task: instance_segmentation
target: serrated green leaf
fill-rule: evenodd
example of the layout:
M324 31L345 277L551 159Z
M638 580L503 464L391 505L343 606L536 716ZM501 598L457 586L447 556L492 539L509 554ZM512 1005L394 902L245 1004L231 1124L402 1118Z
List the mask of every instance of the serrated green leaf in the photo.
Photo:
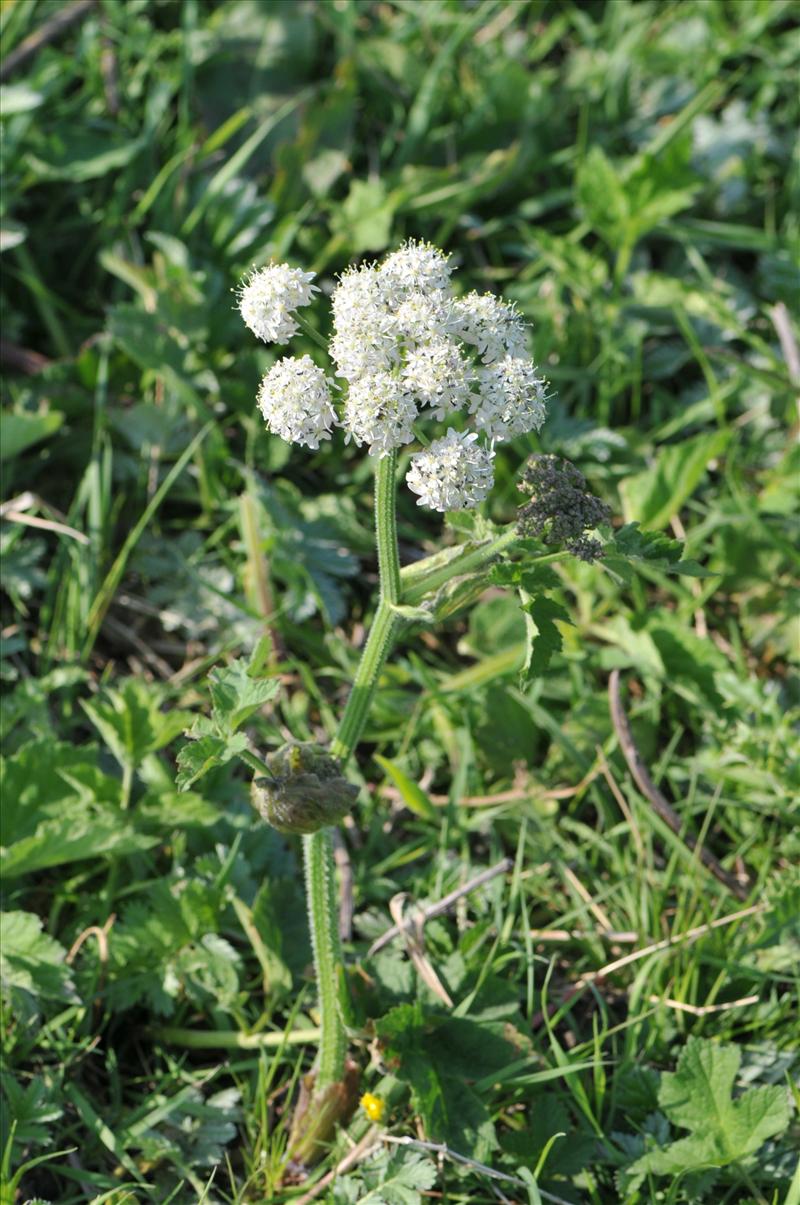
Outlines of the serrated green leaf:
M51 1074L33 1079L24 1087L11 1073L3 1073L0 1077L0 1086L6 1102L6 1109L0 1122L3 1131L0 1135L0 1149L4 1149L8 1137L6 1121L9 1115L17 1122L13 1141L23 1147L31 1145L50 1145L51 1127L63 1114L63 1110L57 1098L57 1093Z
M421 1205L422 1198L420 1190L431 1189L436 1181L437 1173L435 1165L429 1158L415 1151L405 1151L396 1149L389 1152L382 1151L361 1166L359 1174L361 1192L356 1199L359 1205Z
M485 1160L498 1145L490 1114L482 1098L467 1082L467 1076L499 1069L514 1059L516 1051L493 1026L482 1025L463 1018L424 1015L420 1004L396 1006L375 1024L390 1067L395 1067L395 1073L410 1084L415 1108L420 1112L428 1137L445 1142L456 1150L469 1150L476 1159Z
M258 678L251 675L249 665L242 659L237 659L224 668L216 669L209 674L209 679L214 721L220 733L233 733L277 692L279 683L277 678Z
M241 733L235 733L227 737L211 734L203 736L184 746L179 750L177 757L178 772L176 778L176 784L179 791L187 791L196 782L213 769L225 764L247 748L247 737Z
M65 817L40 822L34 833L0 850L0 874L7 878L16 878L35 871L112 854L118 857L152 848L160 839L156 836L141 833L114 815L81 818Z
M634 1182L647 1174L666 1175L712 1167L722 1167L738 1162L756 1153L767 1139L783 1132L789 1124L790 1116L787 1092L783 1086L754 1087L734 1099L733 1090L741 1060L741 1050L690 1036L679 1058L676 1072L662 1075L658 1098L661 1109L672 1125L693 1131L689 1137L680 1139L660 1149L648 1152L627 1169Z
M22 911L9 911L0 914L0 988L5 999L14 1001L21 993L34 1000L47 999L77 1001L71 971L65 962L66 952L62 945L43 931L42 921L37 915Z
M190 713L176 710L161 711L162 693L139 678L131 678L124 681L118 689L108 687L99 698L90 702L81 699L81 706L121 766L136 767L151 753L167 745L183 731L192 718Z
M535 677L541 676L549 665L553 655L563 648L563 638L555 621L571 624L570 616L563 606L544 594L530 597L524 589L521 591L522 607L526 620L526 652L525 661L520 672L520 685L525 686Z
M682 560L683 543L657 531L643 531L638 521L633 521L618 529L614 534L611 549L605 553L603 564L618 573L627 580L632 580L627 563L641 561L666 573L698 577L715 576L693 560Z

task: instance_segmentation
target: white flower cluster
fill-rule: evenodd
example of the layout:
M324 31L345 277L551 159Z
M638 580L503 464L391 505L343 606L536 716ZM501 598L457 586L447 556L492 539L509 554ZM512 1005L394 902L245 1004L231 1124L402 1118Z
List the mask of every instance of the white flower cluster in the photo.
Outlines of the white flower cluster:
M445 436L436 440L425 450L412 456L406 480L409 489L419 495L418 504L439 511L471 508L477 506L489 493L493 484L493 451L479 445L477 432L457 432L450 427Z
M313 293L320 290L311 284L315 274L296 269L284 264L273 264L251 273L238 290L239 310L246 325L262 341L284 344L295 335L298 327L292 315L294 310L311 302Z
M527 351L526 325L514 307L491 293L454 297L451 286L452 267L446 254L426 242L409 241L379 263L350 268L340 279L331 297L333 332L328 350L346 387L340 418L335 413L326 376L308 357L281 360L263 379L258 401L270 431L314 449L339 424L353 441L380 457L415 441L415 421L427 416L441 423L460 412L474 430L460 433L451 427L424 451L413 456L407 482L421 504L439 510L475 507L492 488L494 444L540 428L546 415L546 387ZM313 275L279 263L254 274L240 292L240 308L245 322L261 339L283 342L298 330L292 312L311 300Z
M288 442L295 442L313 449L318 449L320 439L329 439L336 420L327 379L323 371L305 354L300 358L289 357L279 360L264 377L260 385L257 402L268 429Z

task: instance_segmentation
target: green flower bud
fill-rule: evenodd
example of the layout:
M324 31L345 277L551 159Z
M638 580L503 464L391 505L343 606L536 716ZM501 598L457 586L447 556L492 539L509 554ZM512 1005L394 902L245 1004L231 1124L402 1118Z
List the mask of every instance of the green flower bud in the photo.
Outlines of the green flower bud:
M590 562L602 557L603 549L599 541L588 538L586 533L609 521L611 512L605 503L591 494L583 474L570 462L553 455L533 455L527 462L519 488L531 500L518 510L518 530L522 536L538 538L547 545L563 544L566 550L582 560Z
M265 759L272 777L256 779L252 785L253 802L264 820L283 833L310 834L324 827L336 824L353 807L359 789L343 777L340 764L321 747L310 743L285 745Z

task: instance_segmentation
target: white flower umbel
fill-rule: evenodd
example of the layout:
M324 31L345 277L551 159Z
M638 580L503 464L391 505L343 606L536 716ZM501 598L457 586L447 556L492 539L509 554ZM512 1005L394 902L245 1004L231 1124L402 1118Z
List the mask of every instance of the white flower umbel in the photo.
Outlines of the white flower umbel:
M388 307L377 270L373 264L349 270L342 276L331 297L334 331L330 346L330 352L340 375L349 381L387 369L399 359L395 321Z
M400 378L388 372L381 371L350 382L342 424L347 433L358 445L369 444L369 453L383 457L394 449L414 441L413 426L418 411L413 398L405 388Z
M440 512L476 507L487 495L493 484L493 453L477 443L477 433L458 433L450 427L445 436L432 442L428 448L412 457L406 480L409 489L419 495L418 504Z
M419 404L429 406L437 420L442 421L446 416L468 408L470 401L470 390L472 382L476 379L471 363L465 359L456 343L447 339L439 338L408 352L402 372L402 379L406 387L414 396Z
M520 357L526 355L527 345L524 321L514 307L491 293L480 294L472 292L452 303L453 321L456 332L464 341L476 347L484 363L489 364L509 355Z
M479 394L472 406L476 426L492 440L507 440L531 431L540 429L546 416L546 383L537 373L534 363L529 358L507 355L502 359L479 370Z
M379 269L380 278L388 303L397 305L413 292L428 294L449 291L451 270L448 256L431 244L423 241L409 240L395 252L389 255Z
M318 449L320 439L331 439L331 430L336 421L327 379L323 370L312 361L307 354L300 358L287 357L277 362L261 381L257 400L268 429L288 442L298 443L312 449Z
M243 282L238 291L239 310L245 323L256 336L266 342L284 343L291 339L299 328L292 315L297 308L309 304L318 287L311 285L315 275L279 262L255 271Z

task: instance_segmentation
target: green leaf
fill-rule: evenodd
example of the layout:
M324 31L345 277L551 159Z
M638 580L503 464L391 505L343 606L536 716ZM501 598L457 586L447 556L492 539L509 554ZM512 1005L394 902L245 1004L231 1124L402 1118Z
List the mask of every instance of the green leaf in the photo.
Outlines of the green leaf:
M410 1084L415 1108L420 1112L428 1137L448 1143L454 1150L467 1151L483 1162L497 1146L497 1140L489 1112L481 1097L468 1082L471 1077L497 1074L516 1058L516 1051L503 1037L503 1027L449 1016L423 1014L422 1005L400 1004L375 1023L389 1065L397 1076Z
M376 753L373 758L385 771L391 779L394 785L399 791L405 804L413 813L426 820L436 820L436 810L425 792L413 780L408 777L402 769L389 759Z
M29 152L27 164L46 180L65 180L81 183L104 176L125 166L138 154L144 144L143 139L122 139L117 132L123 127L87 122L82 123L64 122L49 131L47 144L42 154Z
M49 411L45 413L14 413L4 410L0 415L0 462L11 460L29 447L56 434L64 420L64 414L58 411Z
M38 825L34 833L0 850L0 875L9 878L14 878L40 870L95 858L108 853L119 857L151 848L159 842L159 836L138 833L131 825L122 823L116 815L67 817L44 821Z
M347 197L334 214L331 225L334 232L344 239L352 252L358 254L367 251L381 251L389 245L397 200L396 194L389 194L380 179L353 180Z
M92 702L81 701L81 706L121 766L137 767L146 756L168 744L183 731L192 718L191 713L172 710L165 712L161 710L162 693L140 678L130 678L123 681L119 689L107 688L100 697Z
M63 1115L63 1109L57 1099L57 1095L50 1073L33 1079L24 1087L11 1073L3 1073L0 1077L0 1085L7 1104L1 1119L3 1130L0 1134L0 1149L5 1149L8 1136L6 1123L9 1115L15 1119L14 1142L22 1147L50 1145L53 1124Z
M224 668L213 670L209 675L209 679L214 722L220 732L234 733L266 702L276 694L279 684L277 678L258 678L251 675L249 665L242 659L237 659Z
M554 654L563 648L563 638L555 621L571 624L570 616L563 606L551 598L545 595L530 596L525 590L520 590L520 597L526 620L526 650L525 661L520 671L520 685L525 686L535 677L541 676L548 667Z
M622 245L631 222L629 202L622 179L600 147L594 145L579 166L576 178L576 197L580 208L587 221L613 248Z
M676 1071L662 1076L658 1099L662 1111L672 1125L693 1131L688 1137L647 1153L630 1166L628 1173L635 1183L648 1174L662 1175L675 1174L738 1163L757 1152L767 1139L783 1132L789 1124L790 1115L787 1091L782 1085L751 1088L734 1100L733 1089L741 1061L741 1052L738 1047L690 1037L679 1058Z
M603 564L628 581L632 579L628 562L643 562L658 570L671 574L698 577L714 576L693 560L682 560L683 543L657 531L642 531L638 520L626 524L613 533L613 541L604 555Z
M178 773L175 781L179 791L186 791L196 782L213 769L226 763L247 748L247 739L244 734L238 733L227 738L211 734L204 735L181 748L177 756ZM196 723L192 732L198 728Z
M44 93L36 91L24 83L10 85L0 85L0 119L6 119L11 116L31 111L39 107L45 100Z
M34 914L22 911L11 911L0 913L0 988L4 999L14 1006L19 1005L26 1015L32 1014L31 1004L46 999L74 1002L78 1000L70 969L65 963L66 952L58 942L42 931L42 920Z
M653 466L624 480L620 486L625 516L628 521L637 520L644 529L663 529L692 494L707 471L709 463L724 452L733 435L730 429L701 435L661 449Z
M7 217L0 218L0 254L24 243L27 237L27 229L22 223L12 220Z
M420 1205L423 1199L420 1191L432 1188L436 1181L437 1175L436 1167L430 1158L415 1151L408 1151L396 1148L390 1151L381 1151L360 1165L357 1173L337 1180L334 1193L335 1205L349 1205L354 1201L359 1205Z

